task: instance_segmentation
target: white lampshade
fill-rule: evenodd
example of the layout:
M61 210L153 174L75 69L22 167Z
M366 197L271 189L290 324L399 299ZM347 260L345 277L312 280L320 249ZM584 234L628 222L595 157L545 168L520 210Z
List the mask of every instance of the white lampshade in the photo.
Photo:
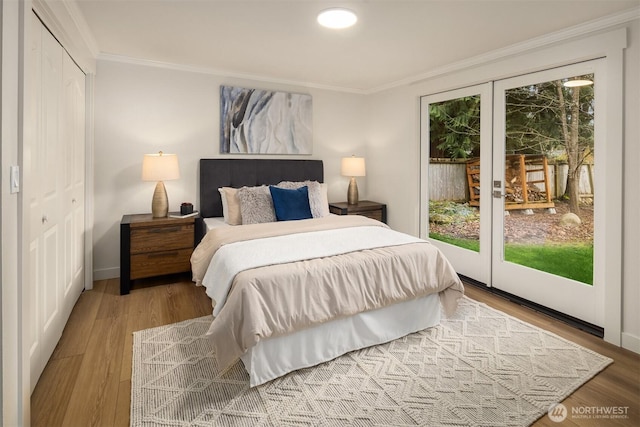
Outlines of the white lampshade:
M342 158L341 167L341 174L344 176L353 177L366 176L365 162L365 158L352 156L350 157Z
M143 159L142 172L142 181L162 181L178 179L180 178L178 159L176 154L166 154L162 152L155 154L145 154Z

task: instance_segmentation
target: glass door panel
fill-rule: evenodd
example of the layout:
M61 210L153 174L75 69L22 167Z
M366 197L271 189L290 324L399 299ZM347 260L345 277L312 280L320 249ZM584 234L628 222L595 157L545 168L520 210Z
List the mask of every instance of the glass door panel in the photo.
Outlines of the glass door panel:
M594 289L594 258L595 155L597 143L594 130L598 122L595 93L598 83L596 69L597 61L575 65L495 82L494 145L493 167L495 180L502 183L494 194L493 251L492 264L493 286L543 305L600 326L603 318L597 301L599 289Z
M505 91L506 112L504 234L504 260L593 285L593 204L594 200L593 173L595 162L594 139L595 108L594 89L594 74L581 75L514 88Z
M491 171L491 83L483 85L422 97L422 134L421 138L422 158L421 236L428 239L445 253L459 273L488 284L490 275L490 218L491 200L489 195ZM480 168L481 163L486 164L486 168Z
M460 247L479 252L480 240L479 213L480 178L480 95L472 95L429 104L429 136L430 150L429 163L430 169L428 185L429 203L429 238L449 243Z

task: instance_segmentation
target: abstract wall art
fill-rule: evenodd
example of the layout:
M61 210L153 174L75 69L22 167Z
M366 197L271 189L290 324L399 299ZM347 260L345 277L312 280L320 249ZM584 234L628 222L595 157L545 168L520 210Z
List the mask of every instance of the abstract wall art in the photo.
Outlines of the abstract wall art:
M227 154L312 154L312 99L311 95L227 86L220 86L220 152Z

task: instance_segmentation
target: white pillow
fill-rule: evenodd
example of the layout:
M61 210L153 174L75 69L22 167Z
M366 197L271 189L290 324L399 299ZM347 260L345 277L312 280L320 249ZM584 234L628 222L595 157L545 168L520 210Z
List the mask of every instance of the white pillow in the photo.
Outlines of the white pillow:
M327 192L327 188L325 184L321 184L317 181L313 181L307 180L308 181L301 182L283 181L278 184L277 187L289 189L296 189L304 186L308 186L309 202L313 218L318 218L326 216L330 214L329 210Z
M242 225L242 219L240 207L240 202L237 196L238 189L229 187L222 187L217 190L220 192L223 206L223 216L226 223L230 225Z
M222 205L224 222L227 223L228 215L228 206L227 202L226 193L223 189L222 187L217 189L219 193L220 193Z
M328 199L328 187L326 183L320 183L320 196L321 216L328 216L330 213Z

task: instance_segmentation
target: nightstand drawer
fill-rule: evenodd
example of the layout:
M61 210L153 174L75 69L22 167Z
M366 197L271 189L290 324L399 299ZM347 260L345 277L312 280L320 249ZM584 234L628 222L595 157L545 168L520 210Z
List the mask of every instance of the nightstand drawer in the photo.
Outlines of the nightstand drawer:
M349 204L345 202L329 203L329 209L332 214L341 215L359 215L368 217L384 223L387 223L387 209L386 204L364 200L356 204Z
M130 275L131 280L142 278L175 273L186 272L190 271L191 267L190 263L190 259L192 252L192 248L185 248L187 249L170 250L159 252L136 254L131 254Z
M194 224L179 224L177 225L150 227L131 228L131 246L130 248L131 254L136 254L159 251L165 251L175 249L192 248L194 239Z

